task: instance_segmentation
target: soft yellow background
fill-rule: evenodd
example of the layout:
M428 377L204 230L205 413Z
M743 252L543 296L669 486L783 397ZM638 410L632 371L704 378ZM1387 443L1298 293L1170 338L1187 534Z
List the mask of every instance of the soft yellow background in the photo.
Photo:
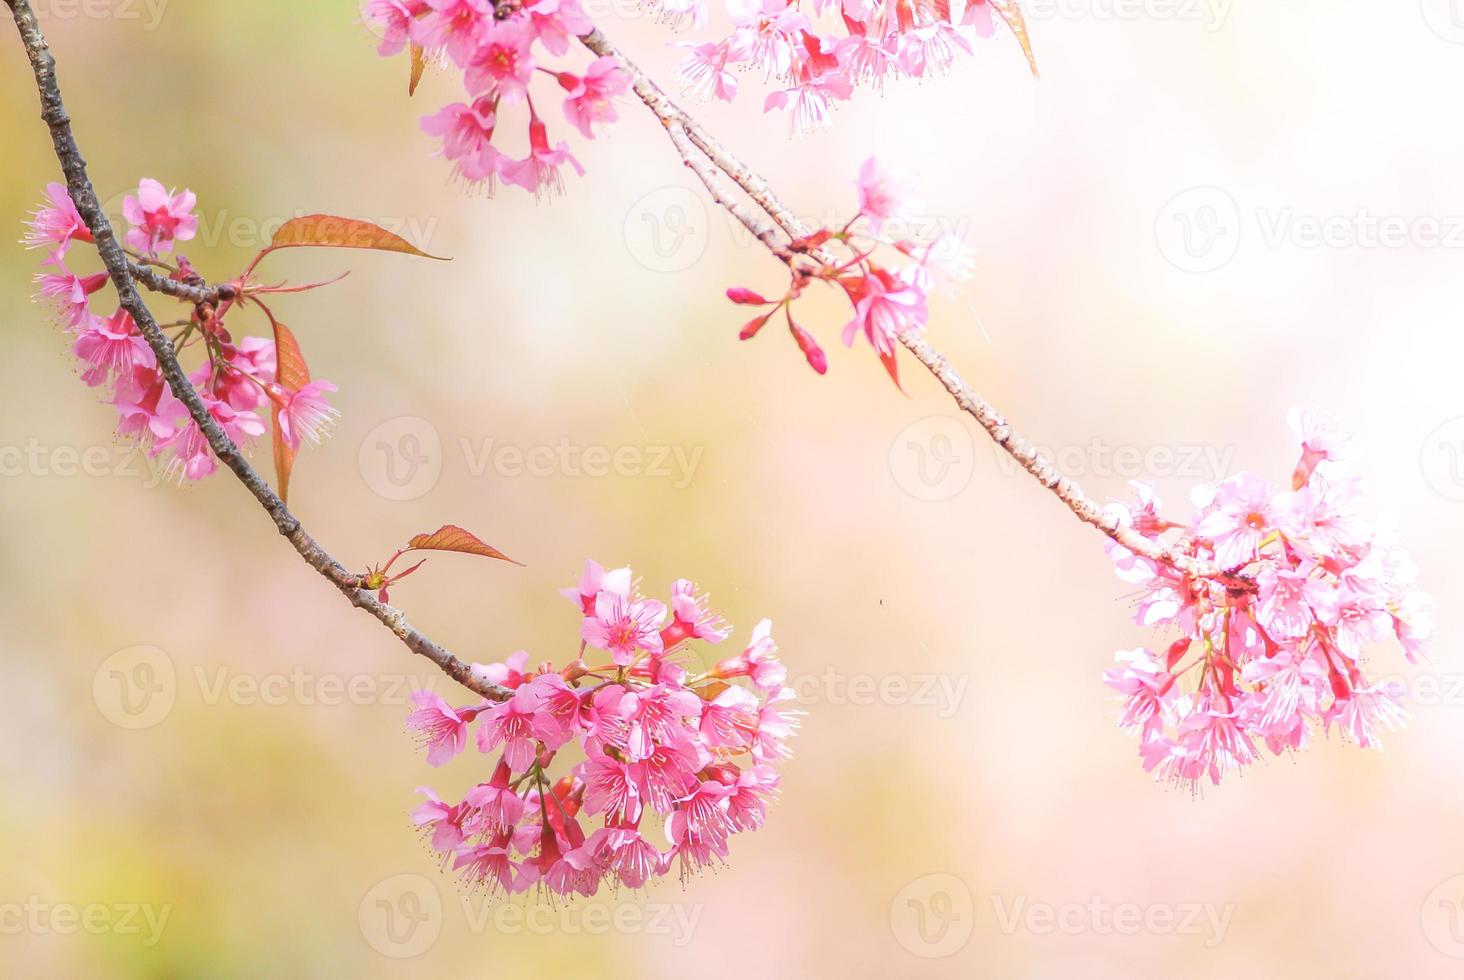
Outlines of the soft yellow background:
M36 255L0 246L2 445L40 454L0 481L0 905L171 907L156 946L130 934L0 933L0 961L12 975L642 976L1457 977L1464 933L1446 905L1464 895L1464 672L1454 611L1464 487L1442 444L1461 444L1461 249L1270 246L1262 226L1278 214L1459 219L1464 48L1431 32L1445 6L1352 1L1236 4L1221 22L1185 20L1176 8L1070 4L1032 23L1044 78L1033 82L1009 39L982 45L947 78L891 85L838 111L839 130L792 142L751 75L736 106L704 109L705 119L809 217L849 214L857 164L872 151L922 172L929 212L967 230L980 264L964 297L935 303L931 336L1035 441L1055 448L1096 497L1126 492L1113 451L1201 448L1282 481L1295 461L1283 414L1296 401L1331 411L1356 430L1373 498L1393 508L1443 612L1435 662L1407 675L1424 699L1383 755L1324 740L1193 799L1146 778L1099 676L1115 649L1160 641L1130 623L1127 590L1111 573L1098 537L1002 461L911 363L906 398L884 381L869 350L836 350L840 303L819 295L804 314L831 350L830 376L815 378L779 329L742 345L724 287L780 288L779 266L709 209L652 118L632 102L604 140L571 139L589 174L551 204L509 190L490 200L452 186L415 119L457 93L439 75L409 104L404 61L381 62L348 0L205 3L51 4L47 19L77 133L104 196L150 176L197 191L208 237L186 249L208 275L233 274L257 246L259 224L316 209L394 222L450 265L373 255L279 256L268 269L296 279L353 269L339 287L277 303L321 375L341 385L338 432L298 466L293 503L312 531L344 560L360 566L447 519L469 525L529 567L437 558L393 596L423 628L469 659L572 654L577 619L554 590L573 581L585 556L634 565L657 594L678 574L697 578L740 629L768 615L809 710L770 825L738 840L723 872L619 898L627 917L596 936L575 913L486 923L414 837L406 815L422 782L456 793L487 771L476 753L433 773L402 731L404 683L433 674L301 563L227 475L181 492L124 472L55 476L68 448L108 447L113 413L77 380L63 337L28 300ZM0 215L12 233L56 171L18 44L7 30L0 44ZM519 446L675 447L702 455L687 487L652 472L594 478L473 464L488 439ZM1193 187L1221 187L1244 216L1235 260L1208 274L1181 272L1155 243L1167 201ZM171 710L151 727L129 731L108 720L109 656L142 645L162 650L177 679ZM384 497L380 425L395 439L435 432L440 480L412 501ZM1082 910L1099 905L1231 910L1224 934L1161 927L1120 935ZM626 3L602 23L661 79L670 79L669 31ZM382 956L378 898L410 912L403 889L441 905L407 959ZM1161 494L1181 512L1189 485L1216 474L1151 458ZM921 501L911 439L954 462L956 474ZM962 689L953 711L901 694L887 679ZM1002 920L1017 905L1065 910L1071 928ZM677 250L652 249L647 216L690 229ZM697 922L689 937L650 917L667 909ZM884 686L884 697L850 697L848 681ZM344 705L331 683L367 692Z

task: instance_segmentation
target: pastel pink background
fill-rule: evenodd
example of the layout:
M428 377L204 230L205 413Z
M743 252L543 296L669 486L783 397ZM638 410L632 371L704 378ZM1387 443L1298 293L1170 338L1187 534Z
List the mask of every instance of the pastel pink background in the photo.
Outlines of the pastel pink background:
M1097 536L1004 462L913 365L902 397L866 351L831 350L831 374L817 379L781 333L741 345L725 286L778 289L778 265L710 209L649 115L630 103L606 139L575 146L589 173L554 203L464 195L415 123L455 92L439 75L409 104L403 62L380 62L349 1L256 3L136 5L137 18L47 15L70 107L98 188L114 196L145 174L197 191L207 239L187 249L207 274L229 275L259 246L260 224L318 210L392 222L450 265L364 254L285 258L274 269L295 279L353 269L339 287L279 304L320 373L341 385L342 425L298 466L293 503L312 531L346 561L362 565L447 519L469 525L529 567L437 559L393 596L430 632L470 659L571 654L577 621L556 593L587 557L635 565L650 588L695 576L741 629L769 615L808 710L779 808L719 875L594 902L611 925L598 930L576 911L518 925L462 896L413 835L406 816L421 782L457 791L482 775L474 757L434 774L402 731L404 686L436 678L294 557L238 486L223 476L189 491L149 487L145 471L57 475L66 450L110 446L111 411L77 380L61 336L28 301L35 256L0 247L0 306L7 329L0 490L0 913L9 904L170 906L162 938L0 930L0 962L26 975L497 975L1058 977L1451 977L1464 961L1464 670L1452 600L1461 584L1464 412L1464 241L1377 247L1350 236L1358 214L1460 225L1464 50L1434 2L1235 4L1220 20L1189 20L1157 1L1135 19L1072 3L1032 21L1043 79L1031 80L1010 40L982 45L947 78L892 86L839 110L837 131L791 142L751 76L738 104L700 114L811 219L848 216L856 167L871 152L921 172L928 211L980 249L975 279L961 298L934 303L931 335L985 394L1101 498L1145 476L1178 508L1192 484L1246 467L1283 480L1295 459L1283 416L1293 402L1328 410L1356 431L1372 499L1393 509L1443 611L1435 661L1415 670L1382 658L1419 696L1410 726L1375 754L1325 740L1194 799L1148 781L1099 676L1114 650L1146 643ZM14 230L56 172L17 43L0 41L1 214ZM112 657L141 645L161 651L176 678L165 715L137 731L114 724ZM520 470L484 448L557 446L641 449L648 466L602 477ZM628 4L603 26L660 78L675 64L668 30ZM429 474L404 490L390 483L383 444L404 452L415 437ZM384 941L379 915L412 910L406 892L441 910ZM805 312L831 348L842 320L835 297L818 296ZM1184 218L1221 236L1200 257L1174 251ZM656 446L698 461L684 481L649 466ZM1340 244L1307 247L1295 231L1312 218L1342 230ZM1134 930L1110 927L1118 906L1158 911ZM353 683L366 694L343 705L331 685ZM927 683L960 698L916 697Z

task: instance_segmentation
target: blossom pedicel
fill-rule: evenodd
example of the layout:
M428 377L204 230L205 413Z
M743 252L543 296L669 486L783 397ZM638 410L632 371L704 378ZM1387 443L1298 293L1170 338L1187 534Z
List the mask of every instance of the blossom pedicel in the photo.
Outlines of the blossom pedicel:
M1289 418L1303 450L1289 489L1276 493L1261 477L1247 472L1193 492L1196 513L1183 525L1161 518L1151 488L1140 484L1137 507L1117 506L1119 518L1147 538L1168 540L1180 553L1215 562L1230 577L1230 584L1190 578L1112 542L1107 548L1121 579L1140 588L1137 622L1177 630L1180 636L1159 653L1144 648L1120 652L1103 679L1124 697L1121 726L1138 733L1144 769L1194 789L1204 776L1214 782L1258 759L1262 747L1277 755L1304 747L1316 727L1335 728L1362 747L1378 746L1381 730L1395 730L1405 719L1401 685L1370 680L1362 668L1369 647L1392 636L1415 662L1433 632L1434 601L1415 586L1416 569L1387 523L1371 524L1358 513L1360 482L1345 471L1348 440L1325 421L1296 409Z
M725 860L731 836L761 827L779 786L774 765L789 754L785 743L798 723L767 620L757 625L745 651L698 673L686 666L691 641L721 643L731 630L687 579L674 583L669 604L636 595L630 568L608 571L591 561L577 586L564 591L581 615L584 643L608 656L607 662L589 666L582 658L559 670L547 664L531 671L526 652L473 670L481 679L513 690L510 698L455 708L431 692L418 692L408 723L426 746L429 765L440 766L466 750L473 725L477 749L494 757L486 780L450 805L429 788L413 817L432 845L469 883L499 894L540 888L557 896L594 895L602 883L637 889L677 867L683 877ZM557 761L564 774L556 778L549 773Z

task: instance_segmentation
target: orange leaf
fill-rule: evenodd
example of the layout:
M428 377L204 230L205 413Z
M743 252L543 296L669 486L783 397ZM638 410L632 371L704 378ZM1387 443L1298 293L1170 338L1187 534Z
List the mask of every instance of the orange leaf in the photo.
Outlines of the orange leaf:
M1040 77L1039 71L1025 19L1017 0L988 0L1009 27L1022 48L1034 77Z
M716 681L695 689L694 692L705 702L710 702L714 700L730 687L726 682Z
M410 51L411 61L411 72L409 86L409 97L414 95L422 78L425 67L425 57L424 50L420 45L413 43Z
M514 564L520 564L484 542L467 530L454 525L445 525L437 531L430 534L420 534L410 539L407 550L424 550L462 553L508 561Z
M370 222L329 215L317 214L294 218L282 225L272 238L270 249L294 247L337 247L395 252L444 261L448 259L426 253L399 236Z
M277 373L277 382L291 393L297 392L311 381L309 368L296 338L286 325L271 317L275 338L278 368Z
M273 429L272 439L274 460L277 476L278 490L281 500L287 502L290 477L297 452L288 445L281 430L280 421L280 411L277 407L272 411Z

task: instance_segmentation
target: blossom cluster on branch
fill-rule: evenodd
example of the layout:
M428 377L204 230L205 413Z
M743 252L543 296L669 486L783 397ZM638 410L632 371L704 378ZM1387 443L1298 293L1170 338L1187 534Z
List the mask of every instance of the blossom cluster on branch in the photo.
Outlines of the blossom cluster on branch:
M47 199L28 223L25 244L47 251L42 273L37 275L41 299L54 305L62 324L75 335L73 350L81 365L81 379L93 388L105 388L118 414L118 434L134 439L151 457L165 459L165 471L180 480L201 480L217 471L217 457L185 406L168 389L154 354L129 313L121 307L106 317L91 312L90 297L107 284L107 273L78 274L67 262L72 244L93 240L65 186L55 182L47 187ZM206 356L189 377L216 421L236 444L248 451L268 427L260 413L268 411L276 421L276 435L295 453L304 441L318 442L337 415L324 398L335 386L324 380L291 385L282 375L275 340L258 337L233 337L223 320L242 293L214 304L197 304L189 317L173 325L175 349L201 348ZM140 264L167 270L171 281L182 284L200 280L185 257L171 263L161 258L198 233L193 192L172 193L155 180L143 179L136 194L126 196L122 212L129 226L124 239L130 254Z
M958 56L973 53L972 40L994 37L999 20L1008 25L1031 57L1025 26L1017 3L967 0L958 16L949 0L725 0L725 9L732 30L718 41L690 43L678 77L692 96L732 101L740 88L736 71L751 71L780 86L766 97L763 110L786 109L793 132L804 133L830 125L834 103L851 99L858 85L882 86L889 78L918 78L947 73ZM662 0L661 8L674 18L689 17L698 28L709 20L708 0Z
M689 580L672 584L669 604L639 595L630 568L607 570L591 560L577 586L563 591L581 615L581 656L567 666L528 668L528 653L519 652L502 663L473 666L483 679L514 691L509 699L454 707L433 692L417 692L408 723L426 745L429 765L442 766L465 750L472 725L479 750L496 757L488 779L451 804L429 789L414 818L439 853L472 884L497 894L541 888L556 896L593 895L602 883L636 889L676 866L683 877L725 860L732 835L760 828L779 785L774 765L788 755L786 744L799 714L785 706L791 695L767 619L757 624L744 651L702 670L690 665L693 641L716 644L728 639L730 628ZM647 836L653 821L664 821L665 847ZM605 663L586 663L586 647L603 652ZM556 780L549 770L558 761L567 773Z
M1141 625L1177 630L1181 634L1160 653L1144 648L1120 652L1103 679L1124 697L1121 725L1138 733L1144 769L1194 789L1205 776L1214 781L1257 760L1262 747L1277 755L1305 747L1314 728L1325 725L1365 748L1378 745L1380 730L1395 730L1405 718L1400 684L1369 680L1362 665L1371 646L1394 637L1411 663L1423 653L1434 628L1435 601L1416 586L1416 570L1389 521L1370 522L1359 511L1361 483L1347 472L1350 439L1327 420L1298 408L1288 419L1302 447L1289 489L1277 493L1261 476L1247 472L1193 491L1194 514L1183 524L1164 519L1150 487L1140 484L1137 505L1114 505L1122 521L1149 539L1170 538L1181 553L1212 560L1235 577L1231 585L1191 578L1111 542L1107 549L1122 580L1141 589L1136 618Z
M791 243L788 259L790 283L782 298L770 299L750 289L735 286L726 293L732 302L765 310L744 325L739 336L745 340L755 336L775 317L781 315L811 367L821 375L827 371L827 356L812 334L794 319L792 306L810 284L817 280L840 288L851 305L852 317L843 328L842 341L849 347L861 336L870 343L893 380L898 384L897 345L902 337L922 334L928 319L928 294L938 288L948 290L969 277L972 254L959 237L945 232L926 242L904 234L918 206L912 197L910 176L886 169L875 157L862 165L857 180L859 211L839 230L820 229ZM833 261L814 261L812 253L826 254L836 245L848 254Z
M627 73L610 58L597 58L579 73L547 67L547 58L564 58L573 39L594 27L577 0L536 0L495 5L491 0L366 0L362 15L381 33L380 54L391 57L410 47L418 72L423 58L444 58L461 71L469 101L451 104L421 122L425 132L442 140L442 152L466 182L492 187L498 178L540 195L562 190L561 166L584 173L564 140L551 144L547 125L537 109L530 85L538 74L553 79L566 118L586 139L594 139L593 125L613 122L617 117L613 101L629 84ZM497 141L501 112L522 104L526 110L527 153L522 159L505 155Z

